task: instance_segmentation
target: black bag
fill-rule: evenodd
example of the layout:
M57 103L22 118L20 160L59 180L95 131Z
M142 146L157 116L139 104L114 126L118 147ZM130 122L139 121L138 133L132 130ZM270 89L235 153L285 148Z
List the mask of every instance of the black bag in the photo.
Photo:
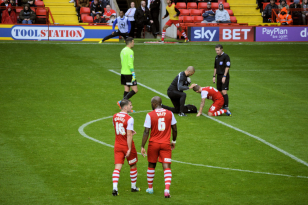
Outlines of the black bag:
M189 105L185 105L184 108L184 113L197 113L197 107L195 105L187 104Z

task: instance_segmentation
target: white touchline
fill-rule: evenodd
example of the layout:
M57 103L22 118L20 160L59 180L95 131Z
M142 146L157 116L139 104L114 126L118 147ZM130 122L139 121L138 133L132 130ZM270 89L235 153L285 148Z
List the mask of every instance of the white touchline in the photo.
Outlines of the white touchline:
M172 163L173 162L190 165L204 167L218 169L234 171L245 172L257 174L273 175L278 176L288 177L307 178L308 180L308 176L294 176L285 174L281 174L265 172L261 172L248 170L236 169L223 167L213 166L209 165L197 164L175 160L172 159ZM89 136L84 132L84 128L89 125L98 121L112 118L114 116L107 116L109 117L105 117L88 122L79 127L78 131L82 136L91 140L98 143L108 147L114 148L114 146L106 143L102 141L96 139ZM130 114L135 114L145 112L149 112L152 110L146 110L144 111L140 111ZM138 152L139 156L140 155L142 154Z
M288 156L294 160L308 167L308 163L287 152L268 142L264 140L263 139L249 133L240 129L223 122L219 120L214 117L209 117L209 116L202 113L202 115L208 118L226 126L240 132L253 138L258 140L263 143ZM156 93L169 99L170 98L166 95L154 89L147 86L146 86L138 81L138 84ZM113 70L108 70L118 75L122 75L121 74Z

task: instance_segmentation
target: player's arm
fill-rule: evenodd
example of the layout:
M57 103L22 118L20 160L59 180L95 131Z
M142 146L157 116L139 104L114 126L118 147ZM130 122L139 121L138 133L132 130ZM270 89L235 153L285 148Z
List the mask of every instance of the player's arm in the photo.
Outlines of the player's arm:
M185 74L181 74L179 77L178 86L178 90L181 91L188 90L189 88L189 87L184 85L184 76L183 75Z
M165 16L162 17L162 19L163 19L169 16L169 14L166 8L166 12Z
M115 32L115 27L117 23L117 18L113 23L112 28L113 32Z
M173 112L172 115L172 119L171 121L172 135L171 149L172 151L175 147L177 136L177 128L176 124L177 122L175 118Z
M131 28L131 24L129 20L127 18L128 29L128 33L130 33Z
M201 115L202 115L203 108L205 104L205 99L207 98L202 98L199 110L197 116L197 117Z
M217 71L216 66L216 64L214 68L213 78L213 82L215 85L216 75Z
M142 142L141 147L141 153L144 158L145 156L145 154L146 152L144 147L148 139L151 127L151 119L148 113L146 116L146 117L144 125L145 129L144 130Z
M181 15L180 14L180 12L176 7L175 10L177 13L174 17Z
M133 136L133 130L127 130L127 140L128 150L125 157L126 157L126 158L130 156L132 144Z
M223 78L222 79L222 83L225 83L226 77L229 71L231 63L230 64L230 60L229 56L227 56L226 61L226 66Z

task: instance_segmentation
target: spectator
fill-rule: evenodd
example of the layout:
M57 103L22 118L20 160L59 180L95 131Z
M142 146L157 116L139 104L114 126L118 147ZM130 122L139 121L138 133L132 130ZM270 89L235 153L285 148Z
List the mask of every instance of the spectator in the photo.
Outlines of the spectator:
M103 9L105 9L107 5L110 5L110 0L102 0L101 3L102 10Z
M10 3L12 7L16 7L16 4L14 0L10 0Z
M281 2L279 6L278 4L278 8L281 9L285 7L286 9L290 9L289 8L288 4L286 4L286 0L281 0Z
M141 6L138 8L136 10L134 18L135 18L137 28L137 32L136 36L137 38L141 38L141 34L142 30L144 27L144 25L149 25L151 26L151 30L155 38L157 37L156 29L153 23L152 17L149 10L146 6L146 5L145 1L141 1Z
M296 25L301 25L302 23L301 13L302 14L300 11L292 11L292 13L291 13L294 20L293 19L293 24ZM299 9L301 8L300 1L301 0L294 0L294 3L290 5L290 9Z
M104 18L108 21L110 19L111 15L114 15L114 19L115 21L116 13L113 9L111 9L110 5L107 5L104 13Z
M201 23L216 23L215 18L215 11L211 9L211 2L208 2L207 5L207 9L205 9L205 11L202 15L204 19L203 20Z
M289 25L293 23L292 16L290 14L289 15L287 10L284 6L281 10L282 11L278 14L277 23L281 23L281 25Z
M275 0L270 0L270 4L268 4L265 8L263 12L263 23L266 23L271 22L272 14L272 9L278 9L278 7L275 3Z
M94 20L94 16L95 17L97 13L102 14L102 8L98 1L99 0L94 0L94 1L91 5L90 9L91 15L93 18Z
M156 32L157 31L159 31L159 18L160 4L160 0L149 0L149 7L148 7L150 11L152 18L154 22Z
M8 0L4 0L4 2L2 2L0 6L4 6L8 7L9 3L10 4Z
M222 3L219 4L219 8L220 9L216 10L215 19L217 23L231 23L229 14L225 9L224 11L224 7Z
M127 12L126 11L125 15L128 19L129 20L131 25L131 29L129 35L129 36L134 38L135 26L135 21L134 17L136 9L135 7L135 3L133 2L131 2L131 8L129 8Z
M99 13L97 14L96 15L96 20L95 18L94 23L106 23L106 19L101 17L103 16Z
M303 0L302 5L302 7L304 11L302 12L303 24L306 25L307 24L308 10L308 0Z
M107 21L108 25L113 25L114 21L116 20L116 16L115 15L111 15L109 20Z
M78 6L76 7L76 11L78 15L79 21L80 22L81 22L80 19L81 21L80 16L80 8L83 7L89 7L89 0L78 0Z
M36 17L36 16L35 12L31 10L29 4L25 4L23 5L24 9L20 11L19 18L22 22L22 24L32 24L34 21Z
M2 19L1 23L6 24L16 24L17 22L17 16L15 12L15 11L12 10L12 7L10 3L6 8L7 9L3 11L2 15Z

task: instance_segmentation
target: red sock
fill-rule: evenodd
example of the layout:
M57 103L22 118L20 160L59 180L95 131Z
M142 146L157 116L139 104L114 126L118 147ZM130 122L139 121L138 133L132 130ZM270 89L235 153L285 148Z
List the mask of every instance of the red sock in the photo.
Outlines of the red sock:
M130 169L130 174L131 182L131 186L132 188L136 188L137 174L137 168L132 168L134 169Z
M182 31L182 37L183 35L186 40L188 39L186 34L185 31Z
M153 183L155 172L155 168L148 168L147 173L147 179L149 188L153 188Z
M164 41L165 35L166 30L163 30L162 32L162 36L161 41Z
M165 185L165 189L169 190L170 189L171 181L172 176L171 169L168 168L164 170Z
M220 110L213 113L215 115L213 116L218 116L227 112L227 110L225 109L220 109Z

